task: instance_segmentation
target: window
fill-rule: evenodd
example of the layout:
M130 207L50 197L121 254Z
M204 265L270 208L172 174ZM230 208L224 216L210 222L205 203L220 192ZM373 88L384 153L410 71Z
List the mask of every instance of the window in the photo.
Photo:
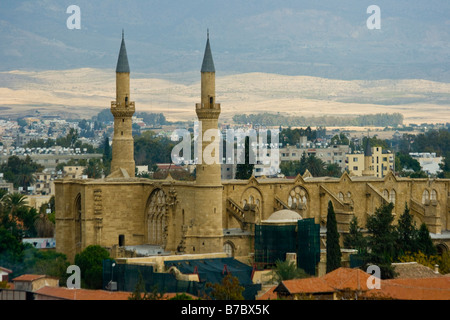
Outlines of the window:
M422 203L424 204L430 200L430 195L429 191L425 189L422 196Z
M390 202L394 204L395 206L396 198L396 193L394 189L392 189L390 193L390 199L389 197Z
M359 170L358 169L358 166L354 166L353 169L355 171Z
M121 234L120 236L119 234L119 247L123 247L125 244L125 235Z
M437 194L436 190L433 189L430 194L430 200L437 200Z

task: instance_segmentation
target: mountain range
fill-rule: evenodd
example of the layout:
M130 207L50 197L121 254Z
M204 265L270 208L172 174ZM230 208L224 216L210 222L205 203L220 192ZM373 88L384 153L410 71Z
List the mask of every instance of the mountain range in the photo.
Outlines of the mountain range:
M199 71L208 29L217 73L221 75L258 72L298 76L310 76L346 80L420 79L450 83L450 2L446 0L370 0L323 0L319 1L291 0L274 1L264 0L229 0L225 1L207 0L170 1L154 0L147 1L133 0L126 1L114 0L97 1L79 0L32 0L14 1L0 1L0 71L23 70L32 71L89 68L115 68L123 28L124 30L131 71L138 73L181 73ZM380 7L381 28L371 30L365 24L371 14L366 11L371 4ZM68 29L66 23L71 14L66 12L70 4L80 7L80 29Z

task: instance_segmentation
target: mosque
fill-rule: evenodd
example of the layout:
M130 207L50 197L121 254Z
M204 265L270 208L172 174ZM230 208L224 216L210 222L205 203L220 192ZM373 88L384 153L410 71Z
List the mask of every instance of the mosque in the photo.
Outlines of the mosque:
M65 254L73 262L75 255L90 245L99 245L114 251L117 256L126 254L126 248L147 248L151 254L189 255L223 253L236 258L250 259L254 253L255 226L264 224L304 219L311 219L323 229L326 225L328 201L333 202L340 234L348 233L350 220L356 215L361 226L365 225L366 220L381 204L390 202L394 204L395 221L401 215L407 205L417 224L425 222L440 252L448 251L450 244L450 179L414 179L396 177L391 171L383 178L376 177L370 170L371 154L366 155L367 170L360 178L344 173L340 178L314 177L308 172L294 179L261 177L244 180L221 180L221 164L197 163L195 181L176 181L169 176L164 180L154 180L135 177L134 149L132 131L132 118L136 107L130 92L130 71L123 33L116 70L116 99L111 104L111 112L114 117L114 131L112 150L111 174L103 179L63 179L55 181L56 217L56 250ZM217 129L222 106L216 101L215 82L215 68L208 35L201 71L201 84L200 101L194 106L203 133L209 129ZM204 152L206 147L219 142L199 142L198 151ZM321 238L321 248L326 244Z

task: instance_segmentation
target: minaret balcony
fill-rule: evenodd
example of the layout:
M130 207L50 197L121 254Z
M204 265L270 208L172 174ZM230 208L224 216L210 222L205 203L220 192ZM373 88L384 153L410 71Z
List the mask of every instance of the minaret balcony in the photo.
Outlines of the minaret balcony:
M205 109L205 110L209 109L213 109L221 111L220 110L220 103L206 104L200 103L196 103L196 109Z
M127 116L131 117L135 112L135 102L133 101L129 101L125 104L116 101L112 101L111 104L111 111L114 116L123 117L127 117Z

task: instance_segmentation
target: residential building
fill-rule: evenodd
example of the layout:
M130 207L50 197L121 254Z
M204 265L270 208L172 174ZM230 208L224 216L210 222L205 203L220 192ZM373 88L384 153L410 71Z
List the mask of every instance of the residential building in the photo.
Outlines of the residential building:
M346 163L345 169L349 171L351 175L356 176L373 176L381 178L385 177L388 172L390 171L394 172L395 168L395 155L389 151L385 150L381 147L373 147L371 148L366 146L364 153L349 153L345 155L346 159L345 161Z

